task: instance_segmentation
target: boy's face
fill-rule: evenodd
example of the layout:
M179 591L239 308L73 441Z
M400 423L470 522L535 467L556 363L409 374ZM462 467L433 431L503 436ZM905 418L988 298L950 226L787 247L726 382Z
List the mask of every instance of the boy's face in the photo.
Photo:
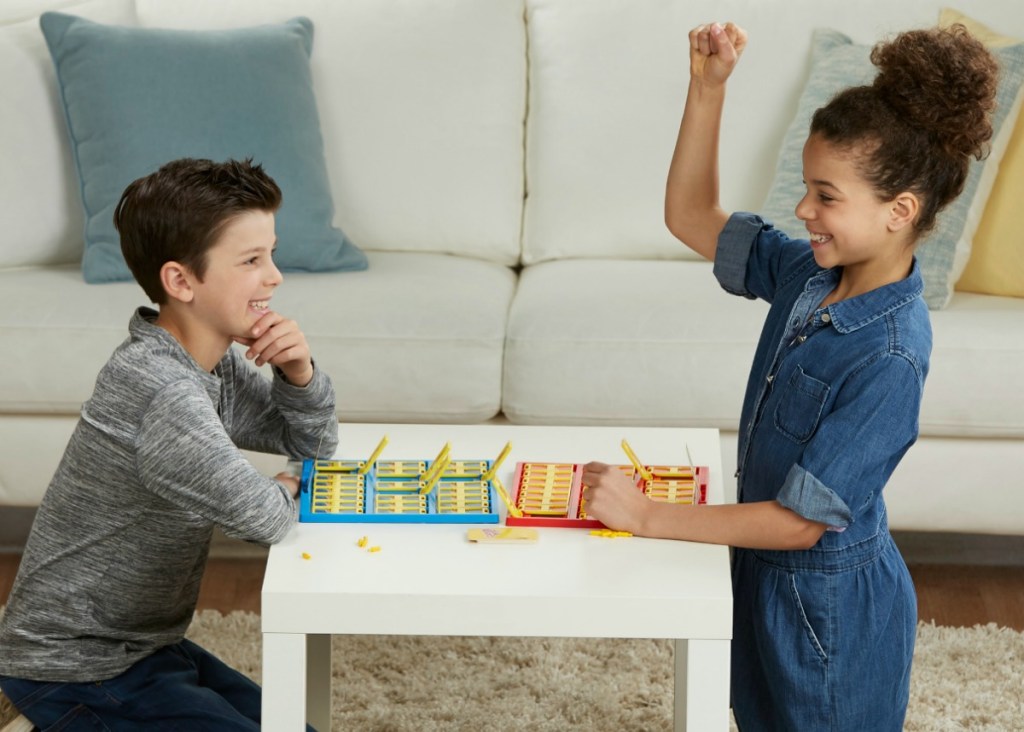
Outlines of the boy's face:
M253 209L238 215L225 224L218 240L206 253L207 265L202 282L194 282L193 314L213 332L209 335L230 339L237 337L249 338L253 326L269 309L269 303L274 291L283 279L272 258L276 242L273 213Z

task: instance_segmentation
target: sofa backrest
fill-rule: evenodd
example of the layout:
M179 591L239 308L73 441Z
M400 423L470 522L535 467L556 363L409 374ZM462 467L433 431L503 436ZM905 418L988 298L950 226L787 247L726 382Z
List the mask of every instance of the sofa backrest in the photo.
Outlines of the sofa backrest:
M749 31L749 45L729 84L720 149L721 201L726 210L759 210L769 190L782 140L793 117L807 75L812 30L823 26L838 29L857 43L869 44L897 30L936 25L944 0L638 0L527 0L530 62L530 112L527 125L527 201L524 223L523 259L527 263L569 257L685 258L695 256L673 239L663 223L664 184L686 94L688 79L688 30L702 23L734 21ZM972 0L958 9L1006 34L1024 38L1024 9L1019 0Z
M511 265L568 257L684 258L692 255L666 232L662 217L664 181L686 92L688 31L700 22L734 20L750 32L750 44L731 84L722 134L721 199L726 209L759 209L770 186L779 149L808 72L811 31L817 27L835 27L863 44L900 29L935 24L943 0L510 0L217 0L12 0L0 6L0 88L5 90L4 112L0 116L0 212L5 225L0 241L0 267L78 262L82 247L83 214L52 66L38 27L38 14L53 8L106 23L193 29L240 27L305 15L315 23L312 65L328 172L336 205L336 223L364 250L456 253ZM1019 0L973 0L964 11L1007 34L1024 37L1024 17Z
M53 66L39 27L38 15L58 4L50 0L19 0L0 4L0 87L3 91L3 106L0 112L0 219L3 223L0 235L0 268L9 267L78 263L82 257L84 217ZM63 11L104 23L131 25L136 24L133 0L94 0L59 4Z
M398 0L217 0L137 0L139 21L142 26L196 29L223 28L281 21L302 14L314 22L314 38L311 62L329 176L336 204L336 222L363 250L422 251L467 255L508 264L518 262L523 192L523 125L526 97L526 42L521 0L432 0L423 3Z
M285 3L278 0L94 0L70 3L53 0L17 0L0 8L0 85L6 96L0 127L4 165L0 167L0 207L6 227L0 239L0 267L79 262L82 254L83 224L82 208L52 63L39 29L38 14L53 9L110 24L202 30L258 25L304 15L314 22L312 65L328 172L336 204L336 222L362 249L451 253L512 265L519 262L523 197L524 124L526 99L526 39L522 0L434 0L412 3L395 0L299 0Z

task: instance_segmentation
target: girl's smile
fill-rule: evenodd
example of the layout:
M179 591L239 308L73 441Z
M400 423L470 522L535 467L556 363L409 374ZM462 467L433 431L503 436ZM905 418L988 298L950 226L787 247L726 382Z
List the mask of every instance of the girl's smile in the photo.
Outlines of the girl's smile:
M907 242L912 229L901 214L904 209L900 204L903 199L885 200L861 174L859 151L836 146L819 135L811 135L805 144L803 158L806 193L797 205L795 213L806 225L810 247L819 266L826 269L842 267L842 279L836 295L840 299L860 294L905 277L911 268L913 249Z

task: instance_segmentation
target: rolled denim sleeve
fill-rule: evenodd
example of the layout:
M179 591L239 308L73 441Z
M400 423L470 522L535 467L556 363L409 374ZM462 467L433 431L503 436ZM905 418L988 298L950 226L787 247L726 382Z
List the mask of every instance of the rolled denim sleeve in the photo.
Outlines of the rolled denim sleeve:
M723 289L732 294L753 299L757 297L746 289L747 268L752 249L764 225L763 221L756 215L747 213L734 213L730 217L719 236L714 262L713 271Z
M923 373L913 360L898 353L887 353L876 357L857 369L841 388L833 408L822 420L797 464L791 469L777 498L780 504L807 518L841 530L856 521L860 513L878 497L901 458L916 440L918 433L918 420L923 384Z
M806 519L823 523L835 529L842 529L848 526L852 519L852 513L848 505L830 488L797 463L791 469L776 500L780 505L793 511Z
M722 288L731 294L773 302L780 286L798 276L806 277L809 269L816 268L811 250L806 241L793 239L756 214L738 212L731 215L719 236L713 270Z

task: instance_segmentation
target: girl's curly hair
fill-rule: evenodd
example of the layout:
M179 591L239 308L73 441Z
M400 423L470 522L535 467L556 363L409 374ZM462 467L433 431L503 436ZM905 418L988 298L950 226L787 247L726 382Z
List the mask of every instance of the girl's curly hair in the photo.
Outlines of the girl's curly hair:
M846 88L813 115L810 132L842 148L857 152L862 173L885 201L907 190L921 199L921 211L914 225L919 236L934 227L936 214L962 192L972 158L981 159L986 155L993 132L990 118L994 107L999 68L994 56L959 23L948 28L907 31L874 46L870 58L879 71L872 85Z

